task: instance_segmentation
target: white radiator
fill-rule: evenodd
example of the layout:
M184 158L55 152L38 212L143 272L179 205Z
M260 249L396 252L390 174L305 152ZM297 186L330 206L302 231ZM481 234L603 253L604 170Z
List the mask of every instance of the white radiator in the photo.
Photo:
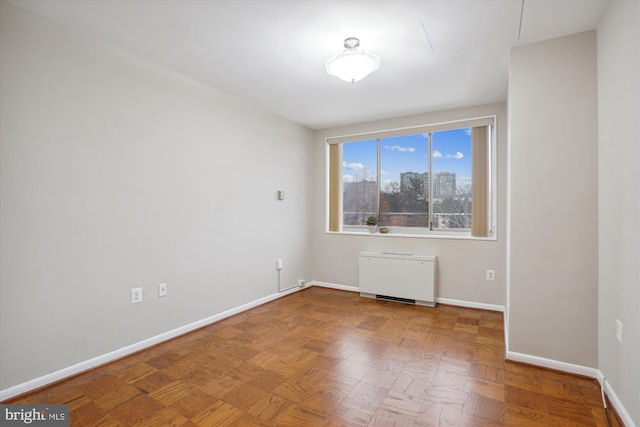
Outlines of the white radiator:
M359 285L361 296L375 298L395 300L430 306L435 306L437 256L426 256L411 254L384 252L380 253L366 252L359 252Z

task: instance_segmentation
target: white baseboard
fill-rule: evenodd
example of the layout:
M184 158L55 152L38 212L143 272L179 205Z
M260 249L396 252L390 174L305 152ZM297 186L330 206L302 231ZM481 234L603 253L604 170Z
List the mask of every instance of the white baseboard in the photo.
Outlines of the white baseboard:
M506 359L508 360L525 363L538 366L593 378L598 380L612 404L614 408L626 427L636 427L628 412L616 394L611 385L604 377L602 373L599 369L582 366L526 354L510 351L506 351Z
M354 292L360 292L359 287L355 286L344 285L325 282L313 281L308 284L311 286L315 286L333 289L349 291Z
M556 370L575 374L593 378L598 378L598 371L597 369L555 360L516 352L507 350L506 355L507 360L515 361Z
M631 417L622 403L619 399L608 381L607 382L605 378L604 383L604 389L606 394L613 405L618 415L626 427L637 427L631 418Z
M598 379L606 394L612 404L618 415L626 427L636 427L636 425L632 420L630 415L618 397L611 385L606 379L603 374L603 373L598 370Z
M463 307L480 309L493 311L504 312L505 310L504 306L500 305L482 303L467 301L444 298L436 298L437 302L442 304ZM309 285L355 292L360 292L359 287L357 286L350 286L338 284L314 281L309 283Z
M494 311L503 312L505 311L505 307L501 305L482 303L460 300L445 298L437 298L436 301L442 304L463 307L480 309Z
M267 296L251 302L211 316L135 343L96 357L22 383L0 391L0 402L72 376L100 366L184 334L253 308L303 289L296 287L285 291Z

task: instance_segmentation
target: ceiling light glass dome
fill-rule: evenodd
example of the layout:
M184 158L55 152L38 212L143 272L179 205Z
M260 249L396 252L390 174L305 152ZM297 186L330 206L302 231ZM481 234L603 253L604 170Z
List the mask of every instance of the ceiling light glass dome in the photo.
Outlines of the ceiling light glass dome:
M380 56L358 49L360 43L358 38L347 38L344 42L345 50L340 54L326 61L325 65L327 73L340 79L352 83L360 80L379 69Z

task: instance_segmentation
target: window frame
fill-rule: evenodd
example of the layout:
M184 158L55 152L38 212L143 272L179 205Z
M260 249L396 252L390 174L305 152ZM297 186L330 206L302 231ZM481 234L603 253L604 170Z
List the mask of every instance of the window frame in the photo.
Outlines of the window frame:
M454 120L436 123L331 136L325 137L326 151L326 197L325 232L329 234L366 235L385 237L445 238L453 239L488 240L497 240L497 115L488 115L464 119ZM413 227L387 226L390 231L386 234L377 233L370 234L366 225L350 225L345 227L343 223L343 199L344 183L342 177L343 154L341 148L332 149L338 152L332 154L331 146L339 146L348 142L356 142L373 139L377 140L376 167L376 179L378 183L378 193L376 197L380 199L380 139L422 133L429 134L429 146L432 151L431 137L434 132L477 127L488 126L489 137L487 141L487 207L488 235L480 237L471 235L471 231L467 229L458 229L452 228L440 229L429 227ZM331 230L330 217L332 213L332 203L338 203L337 212L334 208L333 214L337 216L338 223L337 230ZM429 156L428 167L429 172L433 172L431 155ZM430 179L429 192L429 200L432 201L432 184ZM334 167L332 177L332 155L334 161L338 162ZM378 215L380 208L378 202Z

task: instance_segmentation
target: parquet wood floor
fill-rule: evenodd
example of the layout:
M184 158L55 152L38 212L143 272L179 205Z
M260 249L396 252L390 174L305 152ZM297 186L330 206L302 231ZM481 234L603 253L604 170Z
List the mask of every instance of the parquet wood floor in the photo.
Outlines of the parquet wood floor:
M503 313L441 305L431 308L361 298L356 293L314 287L290 295L6 403L65 403L70 405L71 426L292 426L347 426L351 427L432 426L485 427L494 426L608 426L596 380L504 361ZM614 427L622 425L611 412Z

